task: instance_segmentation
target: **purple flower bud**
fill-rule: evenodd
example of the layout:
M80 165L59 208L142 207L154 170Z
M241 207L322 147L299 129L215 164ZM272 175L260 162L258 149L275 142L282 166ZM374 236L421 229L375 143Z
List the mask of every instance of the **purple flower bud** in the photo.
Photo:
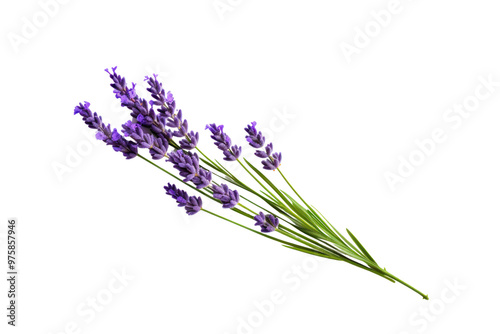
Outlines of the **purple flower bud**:
M165 129L165 122L160 115L157 115L152 105L150 106L146 100L138 97L135 90L135 84L132 82L132 88L128 88L124 77L122 77L116 73L116 67L113 67L111 73L107 68L106 70L113 82L111 85L114 89L115 96L121 100L121 105L131 110L131 116L136 119L143 126L151 130L152 133L157 137L162 137L169 140L173 137L169 130Z
M275 170L280 166L282 159L281 153L273 153L273 144L269 143L265 148L265 150L257 150L254 154L258 157L266 160L262 161L263 168L267 170ZM244 129L249 134L246 137L251 146L256 148L263 147L265 140L261 132L257 132L256 126L256 122L253 122Z
M179 141L180 146L182 149L189 150L194 149L197 145L199 138L199 134L192 131L187 135L187 138L185 138Z
M214 141L214 143L219 149L223 151L224 157L223 159L227 161L235 161L240 157L241 153L241 147L235 145L231 146L231 140L229 136L225 134L223 130L224 126L222 125L217 126L216 124L210 124L205 127L212 133L211 137Z
M265 138L260 131L258 133L257 131L255 125L256 127L256 123L255 121L245 127L245 131L249 134L245 137L251 147L257 148L261 148L265 143Z
M193 215L200 211L202 208L202 201L201 197L190 196L185 206L186 212L189 215Z
M181 207L185 206L188 200L188 194L183 190L179 189L173 184L167 183L169 184L163 188L166 190L167 195L169 195L174 199L177 201L179 207Z
M97 131L96 138L103 141L108 145L111 145L116 152L122 152L124 156L128 159L134 158L137 154L137 144L131 141L126 140L122 135L120 135L116 129L112 130L109 124L108 125L104 125L100 116L96 113L92 113L90 109L89 110L90 103L86 102L83 104L81 103L75 107L74 114L80 114L84 122L92 129L96 129Z
M238 190L230 190L226 184L221 184L220 186L214 185L212 185L213 195L214 198L220 200L223 205L223 208L232 208L239 203L239 195L237 191Z
M143 148L149 149L149 152L154 160L157 160L166 157L169 145L168 140L162 136L156 137L149 133L145 133L141 126L137 123L132 123L131 121L127 121L126 123L122 125L122 131L125 136L130 136L137 143L138 147Z
M175 199L179 207L185 207L187 215L194 215L202 209L202 201L201 197L189 196L184 190L178 189L175 185L168 183L168 185L164 187L168 196L169 195L174 199Z
M167 156L167 152L169 145L167 140L163 138L156 138L154 141L154 146L150 147L149 151L152 157L152 159L157 160L161 159Z
M274 153L267 159L262 161L262 163L264 167L263 168L267 170L274 170L278 168L281 164L281 162L282 158L281 153Z
M261 212L253 218L256 220L255 226L260 226L261 228L261 232L267 233L275 231L279 224L279 222L278 218L270 214L265 215L263 214L265 213Z
M146 77L145 81L146 80L149 86L147 89L148 92L150 92L153 99L152 101L155 106L159 106L158 111L159 113L163 114L167 117L171 117L175 110L175 102L172 95L169 91L166 95L162 85L157 79L158 75L154 74L153 73L153 77Z
M273 145L274 144L270 143L265 147L265 151L263 151L257 150L255 153L256 156L263 159L270 157L272 152L273 152Z
M181 149L170 154L167 160L173 164L175 169L177 169L182 177L184 177L184 182L192 181L198 189L204 188L210 184L212 176L210 171L204 169L199 167L199 159L196 153L185 152Z

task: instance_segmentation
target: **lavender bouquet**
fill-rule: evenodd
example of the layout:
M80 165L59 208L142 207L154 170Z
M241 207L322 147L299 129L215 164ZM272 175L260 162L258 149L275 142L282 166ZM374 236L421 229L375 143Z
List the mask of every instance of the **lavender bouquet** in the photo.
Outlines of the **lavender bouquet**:
M220 162L205 155L199 147L199 133L190 130L181 110L176 108L176 103L171 92L165 92L156 75L145 78L152 99L148 101L137 94L134 82L128 87L124 77L120 76L113 67L111 71L106 69L112 81L111 86L116 97L121 100L121 106L130 110L131 119L124 124L120 132L102 121L101 116L91 111L89 102L80 103L74 110L74 114L79 114L87 126L97 131L96 138L113 147L114 151L121 152L126 159L138 157L169 175L185 187L190 188L191 194L170 182L163 188L179 207L184 207L188 215L193 215L201 211L237 225L247 230L280 243L286 247L312 255L348 263L382 277L392 282L399 282L427 299L426 295L382 268L348 229L347 232L349 239L341 234L318 210L306 202L293 187L281 170L282 154L274 151L273 143L266 143L265 138L254 121L245 128L247 142L254 150L263 172L252 162L241 156L241 146L234 145L222 125L210 124L206 126L216 147L222 151L223 160L240 165L257 184L248 185L233 174ZM203 205L202 195L213 202L242 216L241 223L212 212ZM296 196L277 188L265 171L277 171ZM153 160L164 160L174 168L170 171L156 164ZM139 148L149 152L151 160L139 154Z

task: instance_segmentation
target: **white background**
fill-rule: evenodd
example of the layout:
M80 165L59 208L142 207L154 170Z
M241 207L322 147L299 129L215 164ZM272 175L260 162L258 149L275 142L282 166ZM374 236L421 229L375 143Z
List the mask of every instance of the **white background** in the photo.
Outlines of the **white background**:
M370 13L390 8L390 1L302 1L224 0L214 3L226 8L217 10L212 1L72 1L49 8L52 16L43 15L41 3L30 1L2 2L1 123L1 249L5 255L5 227L8 216L19 218L19 316L16 330L5 325L6 281L1 284L2 333L316 333L461 333L498 331L498 265L500 137L499 126L500 89L498 85L464 120L445 121L446 110L466 100L472 103L481 77L500 82L499 7L495 1L403 1L382 29ZM321 262L201 213L188 219L162 191L169 177L136 158L130 162L90 136L80 118L72 115L75 104L85 100L117 128L129 114L115 101L104 68L114 66L130 81L141 83L144 75L159 73L165 87L173 92L191 127L201 133L201 148L220 159L222 154L214 148L203 126L210 122L223 123L234 142L245 145L243 127L254 119L283 154L282 168L299 191L340 229L350 228L383 267L430 295L431 301L425 301L412 291L345 264L332 261ZM386 179L387 172L396 173L401 160L420 156L415 141L430 139L436 127L447 137L392 190ZM117 289L113 273L123 271L133 277L120 292L109 292L109 282ZM108 303L92 316L87 301L97 298ZM373 28L366 46L360 43L359 29ZM357 53L347 58L340 47L357 44ZM281 292L281 303L269 307L270 296ZM30 35L27 21L40 25ZM222 213L212 202L205 206ZM259 310L255 303L266 305L267 311ZM267 172L280 185L277 175Z

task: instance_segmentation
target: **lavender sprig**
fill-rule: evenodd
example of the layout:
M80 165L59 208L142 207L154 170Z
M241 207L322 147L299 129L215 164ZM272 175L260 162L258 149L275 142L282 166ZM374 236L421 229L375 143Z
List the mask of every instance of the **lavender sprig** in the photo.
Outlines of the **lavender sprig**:
M170 154L167 160L173 164L175 169L177 169L182 177L184 177L184 182L188 182L190 181L195 184L197 189L201 189L206 187L210 184L212 179L212 175L210 171L204 169L199 166L199 159L197 153L185 152L182 150L177 150Z
M125 78L116 73L116 67L112 67L112 71L105 70L113 82L111 85L114 89L115 96L121 100L121 105L131 110L131 116L140 124L144 127L149 129L156 137L162 137L168 141L172 139L173 135L171 131L165 128L166 118L157 115L153 107L154 103L149 103L144 99L139 97L136 92L134 83L132 83L132 88L128 88L126 82Z
M269 143L264 150L256 150L255 155L260 158L266 159L260 162L263 164L263 168L267 170L276 170L281 165L282 157L281 153L273 153L273 144ZM257 131L256 127L256 123L255 121L245 127L245 130L248 134L246 138L250 145L255 148L261 148L265 143L265 139L260 131Z
M245 131L249 134L245 137L249 144L249 145L255 148L261 148L265 143L265 138L261 132L256 130L256 122L254 121L246 127Z
M168 185L164 187L167 194L177 201L179 207L185 207L186 213L189 215L193 215L201 210L203 205L201 197L189 196L184 190L178 189L175 185L168 183Z
M214 141L214 143L219 149L223 151L224 156L223 160L230 161L235 161L240 157L241 153L241 146L235 145L231 146L231 140L229 136L223 131L224 126L222 125L217 126L216 124L209 124L204 128L210 130L211 134L212 133L211 137Z
M149 152L154 160L158 160L162 158L167 157L167 152L169 147L169 143L165 138L161 137L156 138L151 133L145 133L140 124L129 121L122 125L122 131L126 137L130 136L137 144L139 148L144 148L149 149Z
M279 242L286 247L313 255L345 262L375 274L393 282L397 281L420 294L426 300L428 296L391 274L384 268L379 266L354 235L347 229L351 242L336 230L319 211L307 203L293 187L280 169L282 158L281 152L274 152L273 143L266 144L264 136L256 127L256 122L252 122L245 128L247 141L252 148L257 149L255 155L260 158L265 170L277 170L304 206L277 186L247 159L240 160L241 147L232 144L222 125L211 124L207 125L215 144L223 152L225 161L237 161L253 178L262 188L249 187L221 164L215 163L198 148L199 136L197 132L189 131L187 120L183 119L182 111L177 109L172 93L166 93L156 75L146 78L152 98L149 102L137 95L134 83L128 88L125 78L116 73L116 66L111 71L106 70L112 80L113 91L123 106L131 110L132 120L122 125L122 133L134 141L128 140L109 125L103 124L101 117L90 111L88 102L81 103L74 109L89 127L98 131L96 137L123 154L128 159L137 156L210 199L222 204L222 208L229 208L234 212L252 220L255 226L261 227L259 231L202 208L202 197L190 196L184 191L169 183L164 188L180 207L184 207L188 216L203 211L270 239ZM202 168L197 154L189 151L195 148L204 156L203 162L216 173L214 175L245 190L262 201L261 206L253 201L239 194L237 189L231 189L224 183L212 182L212 170ZM138 148L148 149L154 161L166 157L183 179L175 175L137 153ZM174 146L177 150L167 154L169 146ZM275 237L276 233L285 236L287 240ZM181 138L178 145L173 137ZM255 207L264 210L257 213Z
M264 214L265 213L261 212L253 218L256 220L255 226L260 226L261 228L261 232L267 233L275 231L279 224L279 219L273 215L269 214L264 215Z
M184 137L184 139L180 140L179 144L182 149L189 150L196 148L199 139L199 135L193 131L189 131L188 123L187 120L183 119L181 110L175 112L175 101L171 92L166 93L161 84L157 79L158 75L153 74L153 77L144 77L149 86L146 90L151 93L152 99L149 104L159 107L157 110L160 114L162 118L166 120L166 126L174 128L173 136L178 137Z
M147 88L147 91L150 92L153 98L153 104L160 107L158 111L168 117L170 117L174 114L176 105L175 101L171 92L166 93L161 84L157 79L158 75L153 73L153 77L146 76L144 80L148 82L149 88Z
M239 195L237 190L230 190L228 186L225 184L221 184L220 186L216 185L212 185L213 195L213 197L219 200L220 200L223 205L223 208L232 208L237 205L240 199Z
M90 104L89 102L84 102L84 104L80 103L74 110L74 114L80 114L85 123L92 129L96 129L97 131L96 138L103 141L108 145L111 145L115 151L122 152L127 159L131 159L137 156L137 145L131 141L126 140L123 136L118 133L116 129L111 130L110 124L104 125L101 117L96 113L92 113L89 108Z

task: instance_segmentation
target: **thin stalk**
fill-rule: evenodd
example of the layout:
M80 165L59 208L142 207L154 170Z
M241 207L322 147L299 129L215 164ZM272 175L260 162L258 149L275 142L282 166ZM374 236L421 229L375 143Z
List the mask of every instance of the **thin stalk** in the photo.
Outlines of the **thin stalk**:
M427 300L429 299L428 295L425 294L420 291L407 283L403 281L397 277L391 274L384 269L383 270L386 275L390 277L396 281L409 288L417 293L423 297L423 299Z
M238 162L253 179L258 182L260 186L264 189L273 197L278 201L278 198L263 185L244 165L238 158L237 160Z
M277 169L278 171L282 177L293 191L311 211L314 211L308 204L300 195L293 187L291 184L284 175L278 167Z
M202 208L201 210L219 218L225 220L234 224L250 231L257 234L275 241L281 242L282 244L291 246L296 247L300 247L300 246L290 242L264 234L245 226L225 217L222 216L208 210Z

